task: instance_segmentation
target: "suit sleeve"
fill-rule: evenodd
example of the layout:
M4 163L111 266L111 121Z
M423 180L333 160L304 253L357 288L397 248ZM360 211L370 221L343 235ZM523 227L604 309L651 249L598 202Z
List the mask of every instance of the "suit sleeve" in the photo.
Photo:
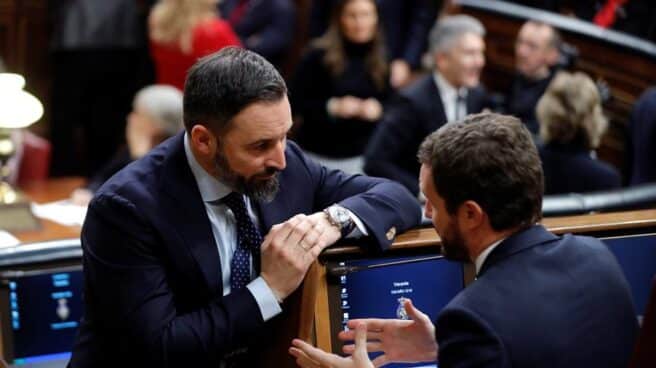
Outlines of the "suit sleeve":
M482 368L487 367L501 368L510 366L502 341L492 329L477 315L471 311L459 308L447 308L438 315L436 327L438 346L438 360L440 368L468 368L473 367Z
M434 1L424 0L407 1L412 10L410 14L409 28L404 41L405 45L403 52L403 59L407 61L412 68L417 68L420 64L422 54L426 48L426 41L430 30L437 17L437 7Z
M337 203L348 209L358 217L367 228L377 250L383 250L389 248L393 240L394 235L419 225L421 218L421 209L415 198L400 184L379 178L374 178L361 175L348 175L338 170L330 170L305 157L298 147L294 143L290 143L290 147L300 158L315 188L314 197L314 210L319 211L333 204Z
M94 319L90 314L89 319L100 330L113 331L112 335L123 337L111 343L118 345L117 356L130 355L140 352L141 356L133 357L138 361L156 367L185 366L192 361L216 365L224 354L239 346L246 345L264 324L256 300L246 288L226 296L208 295L206 303L196 310L180 310L176 309L178 293L174 294L170 282L170 262L164 255L164 245L133 203L116 194L100 194L91 202L82 234L83 258L86 282L85 295L87 305L91 306L89 312L103 317Z
M412 147L416 151L425 135L424 130L419 125L419 118L407 100L401 99L389 107L371 138L365 151L365 162L364 171L369 175L387 178L400 183L416 196L419 192L418 177L403 167L398 163L404 160L405 153Z

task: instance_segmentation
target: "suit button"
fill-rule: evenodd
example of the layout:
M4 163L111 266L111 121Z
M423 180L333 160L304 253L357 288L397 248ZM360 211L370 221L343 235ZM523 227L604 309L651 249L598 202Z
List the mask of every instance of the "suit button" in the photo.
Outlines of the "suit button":
M392 241L394 238L396 234L396 229L395 227L391 227L387 232L386 234L386 238L390 241Z

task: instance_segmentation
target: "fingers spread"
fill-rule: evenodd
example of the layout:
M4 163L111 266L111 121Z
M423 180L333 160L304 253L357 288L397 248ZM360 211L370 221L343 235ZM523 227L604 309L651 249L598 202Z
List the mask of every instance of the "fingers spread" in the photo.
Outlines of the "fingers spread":
M381 343L376 341L368 341L366 345L367 352L371 353L374 352L378 352L383 351L383 348ZM349 344L342 347L342 351L346 354L350 355L354 354L356 347L354 344Z
M292 342L293 346L299 349L305 353L310 359L319 363L330 367L335 366L340 357L323 351L323 350L316 348L309 344L303 341L295 338Z
M316 362L311 359L301 350L297 348L293 347L289 348L289 353L296 358L296 362L300 367L305 368L316 368L320 367L320 364Z
M381 331L394 320L386 319L352 319L354 320L349 320L347 326L354 331L358 323L365 323L369 332L376 331L380 332Z

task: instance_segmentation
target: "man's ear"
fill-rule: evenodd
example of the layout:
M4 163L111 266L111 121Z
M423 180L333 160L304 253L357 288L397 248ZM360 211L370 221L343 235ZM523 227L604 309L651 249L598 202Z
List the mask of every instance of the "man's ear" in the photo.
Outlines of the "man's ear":
M196 153L203 157L214 157L218 144L217 137L204 125L197 124L192 127L190 134L190 142L193 149Z
M444 71L448 69L448 65L449 61L448 56L445 52L435 52L433 55L433 60L434 64L437 69L437 70Z
M458 209L458 213L457 213L460 224L464 226L466 230L471 230L475 229L479 227L484 223L486 216L485 212L483 210L477 202L470 200L466 200L468 201L463 202Z

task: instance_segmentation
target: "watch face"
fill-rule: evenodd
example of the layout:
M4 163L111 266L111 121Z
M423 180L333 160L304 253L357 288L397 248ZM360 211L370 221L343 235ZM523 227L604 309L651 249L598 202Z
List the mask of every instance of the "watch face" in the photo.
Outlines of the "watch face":
M336 208L334 212L335 217L338 222L341 223L347 222L350 218L348 211L342 208Z

